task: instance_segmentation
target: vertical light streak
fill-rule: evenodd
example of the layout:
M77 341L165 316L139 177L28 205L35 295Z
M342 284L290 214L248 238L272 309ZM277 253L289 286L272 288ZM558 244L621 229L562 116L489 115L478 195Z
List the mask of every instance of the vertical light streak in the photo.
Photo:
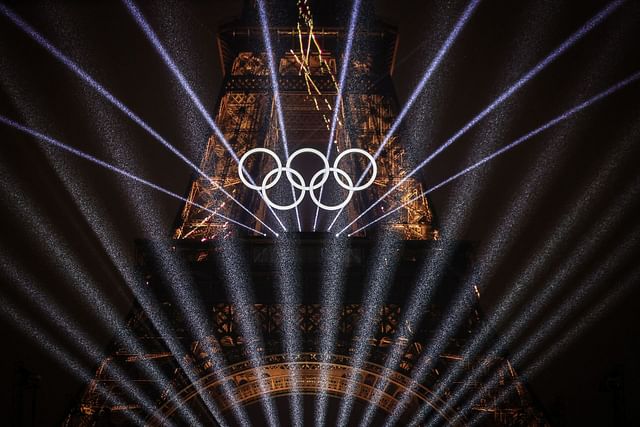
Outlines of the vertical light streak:
M326 159L330 159L333 143L335 136L339 113L342 107L342 98L349 66L353 41L355 37L355 30L360 8L361 0L353 0L343 56L339 78L339 82L335 101L330 129L329 138L325 155ZM317 206L314 218L313 227L313 231L316 231L319 214L319 206ZM323 188L325 187L321 185L320 190L319 200L322 200Z
M273 402L270 398L266 384L268 380L262 370L258 368L262 365L260 352L264 350L265 346L256 320L254 304L255 298L252 291L251 283L244 255L238 241L231 239L219 241L222 250L219 253L224 281L225 290L235 312L233 314L237 322L240 334L244 339L244 346L251 364L258 374L258 384L262 396L260 402L266 418L266 423L271 427L279 426L277 411Z
M169 289L172 295L172 300L176 302L183 314L188 329L195 338L199 340L210 358L213 366L213 372L217 379L223 379L221 372L226 365L225 361L221 354L211 345L207 339L214 329L211 320L195 290L195 285L190 278L189 270L184 261L173 251L169 245L162 242L152 242L152 248L155 259L162 260L158 265L163 278L170 284ZM246 413L237 405L233 405L234 414L238 419L241 425L249 425ZM219 424L226 425L222 414L213 401L208 405ZM226 395L233 396L234 390L227 382L221 382ZM195 388L198 381L198 376L194 373L191 381Z
M206 392L199 389L197 385L199 380L192 367L188 365L184 358L180 356L185 353L180 342L176 337L170 322L166 316L160 309L161 305L148 289L140 285L138 280L134 280L131 289L140 304L167 346L180 367L196 390L210 414L214 416L217 422L222 426L227 426L220 412ZM184 306L181 307L184 312ZM184 317L188 316L187 312ZM177 302L182 303L182 301Z
M197 109L237 164L239 165L239 157L222 132L216 124L199 99L178 67L169 55L157 36L136 5L130 0L122 0L132 17L133 17L164 62L174 75ZM209 177L196 168L199 173L219 190L228 197L260 223L276 235L276 233L251 211L236 199L221 186L218 185ZM273 209L266 203L267 208L271 211L282 227L286 232L286 229ZM248 173L245 174L253 184L253 179ZM189 163L194 168L196 166Z
M0 304L0 314L9 322L20 328L40 346L62 366L73 375L85 383L89 383L93 379L93 375L88 369L83 367L81 362L71 355L45 335L41 331L29 318L8 304ZM104 396L106 402L111 402L116 405L124 403L98 383L97 388L100 394ZM142 426L146 423L138 414L127 411L126 415L134 425Z
M296 355L303 351L301 334L298 323L298 308L302 301L301 297L302 285L300 276L301 270L300 259L297 253L296 242L289 234L279 239L276 245L278 269L277 287L278 301L282 307L282 324L284 335L284 350L289 361L295 361ZM303 398L299 391L300 378L298 366L294 364L290 372L292 378L293 392L290 397L290 409L292 427L303 427L304 413Z
M239 158L232 146L229 143L225 136L216 124L178 67L172 59L151 27L133 1L129 0L121 0L131 15L142 30L159 55L178 81L197 109L229 153L236 162L239 163Z
M278 80L279 73L275 61L275 56L273 50L269 33L269 23L264 0L257 0L258 11L259 15L263 41L267 54L268 64L270 72L269 72L277 118L279 123L280 136L285 154L285 159L288 160L289 156L288 141L287 141L285 125ZM302 231L298 207L295 208L298 231ZM294 201L296 199L294 187L290 186Z
M377 159L390 139L395 133L406 115L422 93L426 85L448 51L453 44L480 2L480 0L471 0L463 12L453 29L424 73L420 81L412 93L389 130L386 134L382 142L373 157ZM356 186L360 185L371 168L372 164L369 164L364 171L358 180ZM330 231L344 209L340 209L329 226L327 231ZM366 210L362 215L367 212ZM347 226L348 228L352 223Z
M438 358L444 351L448 343L450 329L455 330L468 314L467 307L472 307L473 301L473 295L469 289L462 289L456 299L462 302L460 306L448 311L443 320L435 330L435 334L415 365L414 366L411 375L412 383L409 388L412 389L423 381L426 377ZM392 426L402 414L402 411L409 401L410 395L405 392L401 397L391 417L385 421L385 426ZM445 407L441 410L444 411L449 408Z
M354 336L354 348L351 365L353 369L350 374L347 388L339 409L337 423L338 427L346 426L352 411L356 381L357 370L362 367L369 354L369 337L373 336L380 316L380 310L385 303L389 285L394 276L397 267L400 250L399 243L396 236L391 232L381 237L381 241L375 248L376 252L369 270L367 282L369 284L364 301L362 303L363 312L357 326L357 330Z
M455 248L448 247L444 248L436 247L428 254L418 277L418 281L414 287L408 299L407 310L403 312L399 325L410 325L417 328L426 312L450 258ZM376 407L383 395L382 392L388 383L385 378L375 385L374 395L370 399L366 410L360 422L359 427L369 426L375 415ZM407 335L405 340L394 340L385 365L385 369L395 370L400 363L407 346L411 343L412 335ZM401 405L397 405L395 409L399 409ZM402 415L398 412L397 416Z
M84 159L92 162L107 169L167 195L187 203L198 207L212 214L243 228L264 236L265 234L257 230L232 219L222 214L213 211L199 204L193 202L166 189L139 177L88 154L67 145L53 138L18 123L10 119L0 115L0 122L5 124L24 133L28 134L51 145L73 154Z
M529 81L588 33L596 27L606 18L625 2L625 0L617 0L612 2L603 9L547 56L512 85L476 116L451 137L442 145L411 171L401 180L366 209L356 218L343 229L339 233L343 232L385 199L389 195L430 162L434 158L456 141L481 120L516 92Z
M421 94L430 78L441 62L472 15L479 4L481 0L472 0L466 7L462 15L456 24L454 28L423 75L420 81L412 93L384 138L380 146L376 151L373 159L377 159L390 139L398 129L404 118ZM366 170L363 175L367 172Z
M322 328L320 338L319 353L322 361L328 363L338 340L338 336L340 317L344 301L346 269L349 257L347 252L349 248L348 240L344 238L329 237L328 246L323 257L321 295L323 320L320 324ZM317 397L315 408L315 427L324 427L326 420L328 401L327 389L330 372L328 366L322 365L319 381L323 390Z
M285 157L289 157L288 143L285 130L284 118L280 95L278 79L278 70L275 61L275 56L273 50L269 33L269 23L264 0L257 0L258 11L259 15L263 41L265 49L267 53L268 64L270 72L270 79L274 96L274 102L276 106L276 112L279 124L280 136L283 146Z
M638 72L619 82L602 92L590 98L537 128L522 136L506 146L487 156L475 163L427 190L418 196L411 199L403 204L359 228L348 236L350 236L363 230L394 213L418 199L425 196L441 187L481 166L485 163L506 152L542 132L571 117L585 108L634 82L640 78L640 72ZM348 226L336 234L341 235L349 226Z
M169 320L166 316L160 309L161 305L148 289L141 285L138 279L134 278L133 280L127 280L134 295L143 308L155 328L159 333L181 369L196 389L203 402L209 411L219 422L223 421L219 415L219 411L210 400L204 391L197 388L198 378L194 373L191 366L189 366L181 355L185 353L180 342L175 336ZM220 424L225 427L226 423L223 422ZM125 272L128 277L130 272Z

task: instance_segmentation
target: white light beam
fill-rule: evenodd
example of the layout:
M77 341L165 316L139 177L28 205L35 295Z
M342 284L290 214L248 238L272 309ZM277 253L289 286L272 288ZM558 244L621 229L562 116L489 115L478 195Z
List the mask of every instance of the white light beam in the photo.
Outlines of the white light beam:
M138 116L82 69L73 61L65 55L5 5L0 3L0 11L24 32L84 81L122 112L151 135L155 139L200 175L216 187L219 187L212 179L174 147ZM223 188L222 190L236 203L265 226L266 228L271 229L258 218L247 208L229 194Z
M451 137L389 190L366 209L342 230L338 233L344 232L359 219L380 203L390 194L397 189L448 147L456 141L470 129L491 112L506 100L568 49L603 21L607 17L623 4L625 0L616 0L611 3L591 19L587 23L574 33L557 48L530 70L515 83L506 90L482 111Z
M420 81L412 93L394 122L374 155L374 160L379 157L387 143L397 130L404 118L421 94L424 88L448 51L453 44L479 4L480 0L472 0L467 6L451 32L423 75ZM364 171L358 180L356 185L360 185L362 181L371 168L371 164L369 164ZM327 231L330 231L343 210L342 208L336 215L329 226ZM355 220L367 212L366 211ZM354 223L352 222L347 227Z
M331 154L331 150L335 136L342 99L344 88L349 67L350 60L353 41L355 37L355 30L360 8L361 0L354 0L352 6L350 17L349 24L340 72L338 88L335 101L330 129L329 139L325 156L329 161ZM320 207L317 206L314 218L313 231L316 231ZM320 186L320 191L319 200L321 200L324 186Z
M193 90L180 70L171 58L157 36L136 5L130 0L122 0L125 5L132 16L138 24L161 57L164 62L174 75L197 109L237 164L239 165L239 159L237 154L224 135L207 111L198 97ZM277 234L250 210L198 168L187 160L183 159L201 175L246 212L272 232ZM286 229L273 209L267 205L282 227L286 232ZM250 176L249 180L254 180Z
M0 115L0 122L28 134L49 144L73 154L126 177L184 202L198 207L210 213L236 225L264 236L265 234L257 230L232 219L222 214L213 211L199 204L193 202L166 189L139 177L88 154L67 145L55 139L18 123L12 120Z
M288 160L289 156L288 141L287 141L284 118L278 80L278 69L275 63L275 56L273 50L269 33L269 27L268 18L265 5L264 0L257 0L258 11L259 15L263 41L267 55L269 70L269 74L272 87L273 95L280 132L280 137L282 142L286 160ZM298 208L297 205L295 209L298 228L298 231L302 231ZM296 200L295 191L292 184L291 189L293 200Z
M585 108L634 82L640 78L640 72L637 72L600 93L572 108L541 126L526 134L504 147L489 155L436 185L405 203L361 227L349 235L355 234L391 215L418 199L425 196L441 187L458 178L479 167L485 163L504 153L553 126L571 117ZM349 227L347 226L337 234L340 235Z

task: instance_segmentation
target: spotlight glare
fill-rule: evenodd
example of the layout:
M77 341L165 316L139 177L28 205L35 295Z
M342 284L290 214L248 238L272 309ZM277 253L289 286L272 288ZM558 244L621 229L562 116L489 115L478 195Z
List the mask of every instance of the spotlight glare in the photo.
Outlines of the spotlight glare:
M55 260L54 266L57 272L66 278L65 282L74 284L74 289L88 307L92 307L95 314L103 326L113 331L114 340L126 345L132 354L146 354L146 350L142 348L140 341L132 335L129 328L117 314L118 303L113 299L114 294L102 292L82 263L75 263L71 260L76 259L78 254L70 251L67 245L53 229L52 225L46 221L46 216L31 200L21 196L26 193L21 191L11 195L19 202L10 204L10 206L20 206L21 210L25 210L30 213L24 217L29 219L29 233L40 242L46 252L52 255ZM112 244L112 228L104 226L104 221L100 216L87 215L87 206L79 202L78 207L83 211L90 227L94 230L102 247L109 257L113 265L117 267L125 284L127 284L165 341L170 340L170 329L161 314L154 316L153 310L160 306L144 286L140 286L138 275L129 270L129 260L124 259L121 249ZM155 364L146 364L141 368L161 386L170 382ZM196 417L189 406L178 405L177 411L192 425L197 424ZM173 356L179 364L182 360L180 354L185 352L177 345L169 343L168 345ZM120 283L120 277L109 277L115 283ZM17 189L19 184L12 181L10 188ZM73 186L73 196L77 198L77 187ZM61 177L65 182L69 179L64 173ZM51 308L50 298L46 298L47 304ZM41 239L46 234L47 239ZM186 366L180 365L183 370ZM130 296L124 296L128 300Z
M606 297L584 316L580 318L577 322L549 347L544 348L543 355L526 367L520 376L525 380L532 377L548 362L557 354L566 349L569 345L574 340L625 296L638 282L640 278L640 271L637 267L621 285L616 286L614 290L608 292ZM527 365L526 361L536 349L542 346L544 337L548 337L553 331L558 329L558 319L566 320L577 310L579 303L571 296L555 311L555 315L552 317L553 323L547 324L533 336L528 338L523 347L512 356L513 365L523 366ZM460 413L470 412L473 402L478 401L497 384L500 379L498 374L493 374L482 389L469 398ZM601 278L596 278L602 270L598 269L592 275L586 285L580 287L574 294L589 291L598 283L602 283ZM500 403L508 396L513 386L503 389L501 394L497 396L496 402ZM479 413L472 420L472 425L476 425L485 414ZM630 238L627 243L631 242Z
M11 279L10 283L17 284L14 288L34 305L40 313L44 313L50 323L60 330L64 330L72 339L71 341L83 355L88 355L94 365L100 365L105 358L100 344L96 343L87 333L78 328L72 318L66 314L63 309L50 294L34 285L39 282L25 269L18 270L8 263L4 263L4 270ZM127 375L118 365L108 364L105 369L129 395L135 402L139 402L149 414L154 414L155 406L130 379ZM162 387L170 382L167 379L154 375L154 380ZM112 323L105 322L108 327L118 335L120 331L116 327L114 331ZM2 256L3 262L9 258L4 252ZM127 335L127 341L136 340ZM116 312L112 307L106 309ZM157 374L157 370L150 375Z
M572 282L572 275L577 275L582 266L590 264L588 260L595 255L595 251L602 246L604 239L611 235L613 225L621 222L635 198L630 195L637 194L640 181L636 180L628 191L622 191L621 202L611 204L609 210L602 214L603 221L595 221L596 226L588 232L583 234L582 241L575 244L575 254L556 271L554 275L532 299L533 304L527 304L527 309L514 319L510 320L506 331L500 331L499 338L485 354L499 355L512 345L533 319L540 316L542 311L562 289L561 284ZM544 326L526 339L526 342L515 351L510 359L512 363L520 365L524 357L532 353L534 347L538 346L578 310L583 301L590 299L599 283L610 283L605 272L618 271L623 267L623 263L632 261L633 248L639 234L638 227L635 232L613 250L586 279L571 295L567 296L553 315L545 317ZM480 330L467 345L463 352L466 358L473 360L479 353L497 328L519 304L523 303L523 293L518 293L511 290ZM465 382L450 396L445 408L454 407L457 401L463 399L473 383L485 373L478 367L469 373L465 373ZM548 265L548 257L553 257L566 250L557 247L558 243L552 240L547 242L538 252L541 256L541 265ZM439 384L434 393L439 396L458 378L463 371L461 366L450 370ZM580 203L571 209L571 214L556 228L561 231L566 224L575 222L574 212L582 212L585 206L589 206L592 197L579 196ZM528 263L526 271L515 281L524 285L539 282L539 277L530 271L533 267ZM452 311L460 310L467 304L462 301L457 301ZM417 420L424 418L429 408L424 407ZM594 187L590 185L586 193L594 192ZM564 234L558 231L549 234L556 236ZM495 382L487 384L486 389L492 388ZM574 261L580 259L583 264ZM470 403L474 400L464 399Z
M239 159L237 154L193 90L176 64L171 58L155 33L138 8L132 0L122 0L132 16L136 21L161 57L164 62L174 75L197 109L221 142L234 161L239 165ZM248 213L272 232L276 233L260 219L222 187L218 185L207 176L202 174L207 180ZM284 226L277 214L271 207L267 205L269 209L283 228ZM248 178L253 181L251 177Z

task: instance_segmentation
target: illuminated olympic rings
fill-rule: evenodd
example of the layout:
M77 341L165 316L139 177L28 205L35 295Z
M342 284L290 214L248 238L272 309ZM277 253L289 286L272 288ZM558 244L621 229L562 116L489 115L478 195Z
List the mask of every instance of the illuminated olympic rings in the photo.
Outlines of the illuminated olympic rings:
M259 192L267 205L276 210L289 210L295 208L303 201L306 191L310 191L311 199L319 208L330 211L342 209L351 201L354 192L364 190L373 184L377 175L377 167L374 157L364 150L355 148L345 150L337 156L332 167L323 153L313 148L303 148L296 151L289 157L284 167L275 152L265 148L252 148L241 157L238 170L241 181L249 188ZM260 186L248 181L245 175L244 163L248 157L255 153L264 153L272 157L275 161L277 166L265 175ZM338 167L341 160L346 156L353 153L365 156L371 165L371 175L367 182L361 185L354 185L350 176L343 170ZM323 204L316 196L314 191L322 187L329 178L331 172L339 186L348 191L346 199L341 203L332 206ZM290 205L279 205L270 200L267 191L275 186L281 177L283 171L294 189L300 190L300 193ZM308 186L302 175L296 170L291 167L292 161L299 155L304 153L313 154L320 158L323 163L324 167L314 174L310 181Z

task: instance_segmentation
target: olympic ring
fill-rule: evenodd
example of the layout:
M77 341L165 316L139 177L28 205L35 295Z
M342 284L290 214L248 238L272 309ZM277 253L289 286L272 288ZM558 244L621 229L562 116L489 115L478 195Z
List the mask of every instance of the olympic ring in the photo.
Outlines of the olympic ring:
M245 153L240 160L238 168L239 176L242 182L248 187L252 189L257 191L261 191L264 189L268 189L276 185L280 178L282 171L282 165L280 160L276 154L272 151L267 149L258 147L250 150ZM274 179L272 183L269 187L261 186L254 185L247 181L244 175L244 163L247 157L252 154L257 152L263 152L270 155L276 161L277 165L278 176Z
M304 199L305 191L301 191L300 196L292 204L288 205L280 205L276 204L270 200L266 192L267 189L272 187L277 181L275 178L270 185L264 185L260 191L266 203L274 209L281 210L287 210L292 209L298 206ZM294 173L292 174L304 184L304 179L300 173L294 169L286 167L279 169L275 169L271 171L267 174L263 180L263 184L276 172L280 177L282 169L286 170L287 174L287 177L290 177L289 173Z
M312 177L310 182L311 186L310 194L312 199L316 205L322 209L328 210L330 211L342 209L344 207L350 202L355 191L350 189L347 197L344 201L337 205L332 206L328 206L323 204L317 199L313 190L314 186L312 185L320 174L324 173L324 170L320 170ZM329 172L333 172L335 177L337 177L336 173L341 174L348 180L350 188L353 186L353 182L346 172L340 169L334 167L328 168ZM339 185L342 181L338 181Z
M326 156L318 150L311 148L303 148L296 151L289 156L284 167L275 152L268 149L259 147L247 151L241 158L239 163L238 172L241 182L251 189L259 192L267 205L276 210L287 210L295 208L303 201L306 192L309 191L313 202L320 208L326 210L338 210L344 208L351 200L355 192L363 190L372 185L377 175L377 166L374 157L364 150L356 148L348 149L339 154L331 167ZM265 175L260 186L248 181L245 175L244 163L248 157L255 153L266 153L274 159L277 166ZM359 154L365 156L370 164L366 170L371 169L371 175L368 181L362 185L354 184L350 176L343 170L338 167L341 160L349 154ZM267 190L273 188L281 178L283 170L292 187L300 191L300 195L289 205L280 205L272 202L267 194ZM323 187L331 173L339 186L348 191L347 199L336 205L325 205L316 197L315 190ZM295 157L304 153L314 154L322 160L324 167L314 174L307 186L303 176L290 166Z

